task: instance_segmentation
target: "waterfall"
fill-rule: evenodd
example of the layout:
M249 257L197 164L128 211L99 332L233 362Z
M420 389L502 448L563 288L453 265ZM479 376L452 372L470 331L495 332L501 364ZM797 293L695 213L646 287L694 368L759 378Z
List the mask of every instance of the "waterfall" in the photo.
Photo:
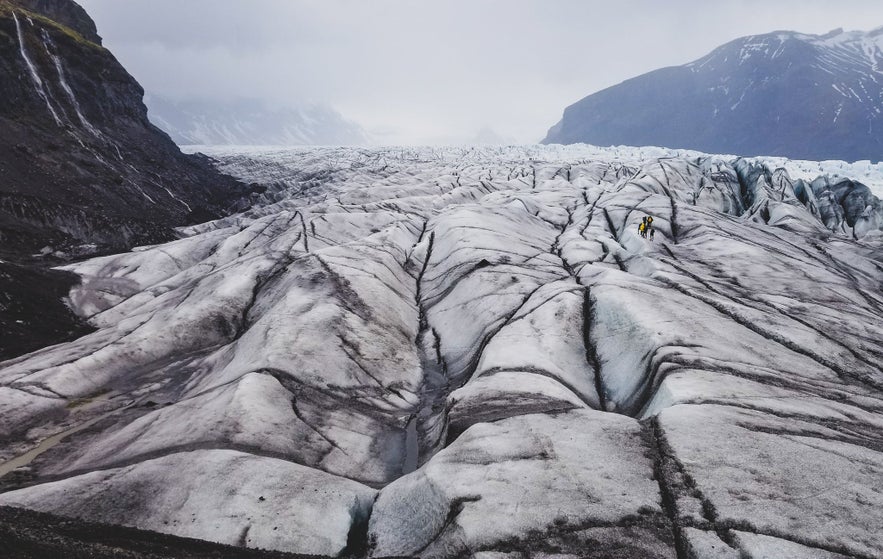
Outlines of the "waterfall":
M36 68L28 56L25 48L23 35L21 29L20 23L14 10L12 14L15 22L21 54L27 66L38 93L45 102L48 109L56 123L60 126L64 126L58 114L51 104L48 96L44 88L43 83L37 72Z
M74 109L81 124L93 135L98 138L103 138L101 132L89 122L83 114L79 103L73 91L66 80L65 74L61 60L55 53L57 50L51 38L44 28L42 33L44 48L52 60L57 71L59 82Z

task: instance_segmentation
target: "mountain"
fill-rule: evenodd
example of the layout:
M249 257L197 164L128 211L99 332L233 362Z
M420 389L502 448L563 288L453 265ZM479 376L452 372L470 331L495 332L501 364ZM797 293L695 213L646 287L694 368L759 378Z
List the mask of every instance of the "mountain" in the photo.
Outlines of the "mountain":
M83 39L98 45L102 45L102 40L97 31L95 23L84 9L74 1L68 0L9 0L9 2L33 13L41 15L79 34Z
M123 249L138 243L172 239L171 227L222 214L240 195L238 182L215 171L206 159L182 154L169 138L148 122L142 89L109 52L96 41L94 24L76 3L60 0L1 0L0 9L0 165L5 179L0 186L0 232L3 238L3 253L29 254L47 247L52 251L76 251L80 245L94 245L108 249ZM75 29L50 18L56 15Z
M102 45L94 23L80 6L69 0L0 0L0 227L0 357L8 357L75 334L83 330L57 296L70 288L71 275L49 270L48 265L78 257L175 239L174 227L218 217L243 207L246 187L234 179L216 171L206 157L182 154L169 137L149 123L141 87Z
M883 143L883 27L867 33L837 30L822 36L783 31L741 38L724 45L693 63L654 71L593 94L566 108L562 120L550 129L543 143L590 143L600 145L654 145L742 155L776 155L800 159L823 160L828 159L880 161Z
M764 159L685 154L659 149L603 149L584 145L468 148L213 148L221 169L274 193L245 212L185 229L175 242L66 265L83 282L70 293L71 306L97 330L76 340L0 363L0 460L22 457L0 465L0 504L234 545L329 557L563 557L649 559L685 557L880 557L883 553L883 443L883 293L883 203L848 175L798 179ZM639 237L638 223L652 215L655 240Z
M230 102L221 102L209 100L172 101L158 96L148 95L145 100L149 108L149 119L165 131L180 145L362 145L369 142L368 136L360 126L345 119L333 109L319 105L311 105L296 109L272 109L263 102L255 99L241 99Z
M488 126L484 126L469 140L464 144L469 145L481 146L498 145L514 145L518 143L513 139L499 134L494 130Z

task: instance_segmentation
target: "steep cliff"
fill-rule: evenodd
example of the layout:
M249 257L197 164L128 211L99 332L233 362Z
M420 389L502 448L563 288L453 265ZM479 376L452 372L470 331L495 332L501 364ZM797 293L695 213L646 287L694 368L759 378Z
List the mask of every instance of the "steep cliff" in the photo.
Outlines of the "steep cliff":
M13 3L24 9L44 16L71 29L87 40L100 45L102 44L102 38L98 35L95 23L83 8L78 4L70 0L9 0Z
M0 254L12 258L42 250L65 253L121 249L140 243L172 239L171 227L221 215L240 195L239 183L213 170L204 158L183 155L168 137L148 122L142 88L100 43L92 21L74 2L58 0L20 0L0 3L0 171L0 237L4 242ZM46 16L52 16L75 27L69 27Z
M54 293L66 293L71 277L45 270L48 264L175 238L174 227L218 217L234 209L241 209L244 189L239 182L215 170L205 156L183 155L167 135L149 123L141 87L101 43L94 23L80 6L69 0L0 0L0 340L0 359L52 343L80 328ZM45 336L42 321L45 314L52 314L57 335Z

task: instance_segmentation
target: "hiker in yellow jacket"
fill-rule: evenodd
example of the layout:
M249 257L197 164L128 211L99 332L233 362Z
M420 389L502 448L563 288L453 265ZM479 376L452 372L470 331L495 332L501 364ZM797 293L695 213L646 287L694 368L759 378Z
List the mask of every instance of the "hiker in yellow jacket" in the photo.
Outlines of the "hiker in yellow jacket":
M653 216L644 216L642 220L638 227L639 233L642 238L647 238L648 234L649 234L652 241L653 236L653 231L652 226Z

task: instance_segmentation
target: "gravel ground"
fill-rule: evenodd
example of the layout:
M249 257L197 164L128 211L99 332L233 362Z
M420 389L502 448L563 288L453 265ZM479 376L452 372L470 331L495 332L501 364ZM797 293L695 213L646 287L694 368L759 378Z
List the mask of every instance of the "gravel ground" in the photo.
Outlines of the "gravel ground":
M7 559L92 559L225 558L248 559L305 558L309 556L239 548L129 528L84 522L16 508L0 507L0 558Z

